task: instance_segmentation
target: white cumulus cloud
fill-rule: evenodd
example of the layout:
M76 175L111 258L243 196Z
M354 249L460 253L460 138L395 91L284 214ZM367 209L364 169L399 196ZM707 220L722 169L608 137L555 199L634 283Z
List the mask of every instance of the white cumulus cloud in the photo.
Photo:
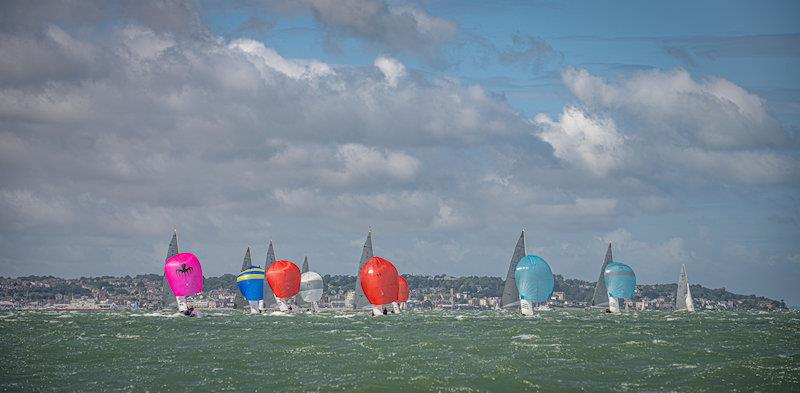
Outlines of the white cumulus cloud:
M545 114L540 114L535 117L535 122L543 129L537 135L541 139L552 146L556 157L565 161L582 167L600 176L605 175L619 164L624 143L623 137L619 134L613 120L609 118L592 117L576 107L566 107L556 122Z

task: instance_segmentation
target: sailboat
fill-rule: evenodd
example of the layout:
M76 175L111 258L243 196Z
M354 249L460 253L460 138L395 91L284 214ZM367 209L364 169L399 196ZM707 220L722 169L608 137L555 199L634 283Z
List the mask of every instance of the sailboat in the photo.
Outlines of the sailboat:
M266 273L266 278L277 302L280 311L285 312L294 310L291 304L296 295L299 293L301 282L301 274L300 269L292 262L288 260L280 260L271 264Z
M179 315L198 317L202 317L202 312L196 310L188 304L187 297L202 293L203 286L203 279L202 268L198 259L193 253L179 253L166 260L164 266L164 271L168 284L169 288L175 296L178 307Z
M528 255L520 259L515 270L515 280L519 296L520 312L524 315L533 315L534 311L546 311L551 310L545 304L552 294L554 287L554 277L551 269L546 261L540 257L533 255ZM534 309L534 304L538 305Z
M249 308L249 304L247 300L243 297L242 293L236 293L234 301L234 308L236 309L245 310ZM247 270L252 266L252 263L250 249L248 246L241 266L240 272Z
M263 308L263 292L265 276L265 271L258 266L248 265L237 275L236 280L237 286L243 299L247 302L246 305L249 306L250 314L259 314ZM249 261L248 257L245 261ZM249 258L249 251L247 255Z
M309 312L314 313L319 312L319 308L318 303L323 295L324 284L322 276L316 272L306 271L301 274L300 290L298 296L300 298L308 305Z
M371 257L365 264L359 273L358 279L361 285L365 295L372 307L372 317L377 316L389 314L388 306L396 301L399 290L399 282L397 270L391 262L383 258L377 257Z
M597 282L595 288L591 304L591 308L600 308L605 309L609 307L609 302L607 294L607 289L605 283L605 270L608 264L613 261L611 243L610 241L609 243L603 264L601 268L599 277Z
M517 265L522 258L526 255L525 232L523 229L517 243L513 254L511 258L501 299L500 307L504 309L511 309L520 306L520 300L515 279L515 274Z
M161 309L170 309L177 305L175 299L169 286L166 275L165 273L163 277L161 305L160 303ZM172 237L168 247L168 250L166 256L165 261L178 254L179 253L177 239L177 229L174 229Z
M604 272L604 280L608 298L608 311L612 313L621 313L619 299L628 300L632 299L636 288L636 277L632 268L624 263L612 261L608 263ZM624 308L628 311L627 301Z
M370 229L363 247L362 254L356 274L355 287L355 291L353 303L353 309L358 310L368 308L372 308L364 292L359 278L362 267L366 264L368 260L374 256L373 251L371 233L371 229Z
M681 311L694 312L695 310L688 281L688 276L684 263L681 270L678 282L676 294L675 311Z

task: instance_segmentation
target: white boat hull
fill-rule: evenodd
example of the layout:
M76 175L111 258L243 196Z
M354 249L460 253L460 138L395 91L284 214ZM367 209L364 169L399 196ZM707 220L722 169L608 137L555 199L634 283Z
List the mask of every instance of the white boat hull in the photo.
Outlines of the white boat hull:
M520 303L520 310L522 314L526 316L530 316L534 314L533 310L533 306L531 302L526 300L521 300Z
M612 313L617 314L621 313L621 311L618 300L616 298L610 297L609 298L609 311Z

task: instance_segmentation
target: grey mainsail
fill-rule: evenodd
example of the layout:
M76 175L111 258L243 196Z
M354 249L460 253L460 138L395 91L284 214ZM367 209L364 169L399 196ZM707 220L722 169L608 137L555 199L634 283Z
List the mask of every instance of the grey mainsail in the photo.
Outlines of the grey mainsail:
M301 296L299 294L295 296L295 303L299 306L311 306L308 303L303 301ZM306 256L305 255L301 270L301 273L305 273L309 271L309 268L308 257Z
M599 277L595 287L595 289L592 300L591 306L598 307L606 307L609 305L608 300L607 287L606 289L604 272L607 266L613 259L612 252L611 243L609 242L608 248L605 257L604 262L601 268Z
M360 273L361 269L369 259L373 257L373 251L371 235L371 229L368 233L365 243L363 247L362 254L356 274L355 287L355 294L353 304L354 309L358 310L370 306L361 287L360 278Z
M162 293L161 308L171 308L177 306L177 302L169 286L165 274L163 277ZM177 241L177 231L175 228L170 242L166 256L165 261L179 253ZM162 268L162 275L163 273L163 266Z
M264 299L264 307L267 308L272 304L275 303L275 300L273 292L270 287L268 282L265 278ZM275 253L272 240L270 240L266 257L265 262L264 268L265 272L268 270L272 263L276 261Z
M248 309L249 305L247 301L243 296L240 291L237 290L234 301L234 308L239 309ZM252 266L252 262L251 257L250 248L248 247L241 266L240 272Z
M685 265L682 265L677 287L675 303L675 311L694 311L693 301L692 299L688 282L688 276Z
M511 308L519 305L519 294L516 286L515 275L516 267L520 259L526 255L525 231L523 230L516 245L514 252L511 258L501 299L501 308Z

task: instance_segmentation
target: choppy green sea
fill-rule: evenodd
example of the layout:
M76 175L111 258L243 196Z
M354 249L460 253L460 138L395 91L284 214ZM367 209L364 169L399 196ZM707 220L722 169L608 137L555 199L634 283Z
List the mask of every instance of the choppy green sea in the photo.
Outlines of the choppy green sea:
M503 312L408 312L401 315L372 318L365 313L273 315L248 316L234 311L209 312L203 320L143 313L59 312L0 312L0 390L21 391L360 391L708 391L800 391L800 313L710 312L683 314L652 311L618 315L579 311L551 311L529 318Z

